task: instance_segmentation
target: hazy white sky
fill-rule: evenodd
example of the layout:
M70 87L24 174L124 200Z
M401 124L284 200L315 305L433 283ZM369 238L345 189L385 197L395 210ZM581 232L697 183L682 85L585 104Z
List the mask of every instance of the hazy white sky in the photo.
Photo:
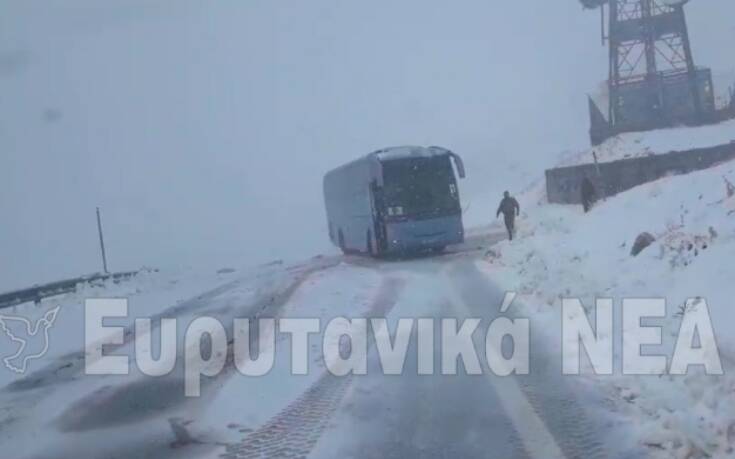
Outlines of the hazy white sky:
M320 183L326 170L380 147L407 144L438 144L464 155L470 176L462 187L465 201L480 193L518 189L541 174L561 150L587 146L586 92L594 91L606 74L607 51L599 43L599 20L595 12L582 11L576 0L530 0L519 2L412 0L347 1L343 0L280 1L266 0L0 0L0 267L0 290L99 270L94 207L103 208L111 269L187 266L216 267L259 263L277 258L299 259L328 250ZM735 42L735 3L730 0L698 0L688 6L696 59L720 72L735 68L730 45Z

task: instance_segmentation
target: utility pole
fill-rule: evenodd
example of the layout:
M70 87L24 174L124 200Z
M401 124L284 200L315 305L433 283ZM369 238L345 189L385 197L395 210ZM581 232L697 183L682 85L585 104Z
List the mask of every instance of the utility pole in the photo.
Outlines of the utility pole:
M99 237L101 252L103 265L103 269L105 274L109 273L107 266L106 254L105 249L103 234L100 212L99 206L96 209L97 222Z

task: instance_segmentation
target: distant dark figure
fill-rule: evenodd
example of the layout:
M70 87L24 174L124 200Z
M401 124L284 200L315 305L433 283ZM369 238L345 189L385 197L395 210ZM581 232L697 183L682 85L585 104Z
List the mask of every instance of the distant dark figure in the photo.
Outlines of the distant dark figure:
M596 200L596 191L594 185L588 177L585 177L581 184L581 198L585 214L589 211Z
M509 239L512 240L515 228L514 227L515 217L520 214L520 208L519 204L515 198L511 197L509 192L505 190L503 199L501 201L497 211L496 218L500 216L501 212L504 216L504 220L507 231L508 231Z

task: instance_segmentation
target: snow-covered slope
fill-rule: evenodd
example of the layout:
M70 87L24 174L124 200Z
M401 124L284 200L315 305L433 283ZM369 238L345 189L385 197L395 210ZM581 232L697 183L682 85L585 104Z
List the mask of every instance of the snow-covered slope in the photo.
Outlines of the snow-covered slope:
M695 127L681 127L644 132L622 134L607 140L600 146L586 150L570 153L564 157L558 165L565 166L593 162L592 152L595 152L599 161L611 161L619 159L665 153L700 148L710 147L735 141L735 120L730 120L716 125Z
M670 177L637 188L599 203L588 215L579 207L538 204L537 195L530 193L519 197L526 210L519 223L519 239L501 243L486 254L486 270L501 284L522 294L531 313L548 315L550 324L558 323L561 297L581 298L586 306L593 306L595 297L610 297L616 300L616 309L621 298L666 297L668 317L663 321L664 349L671 351L684 312L681 307L687 299L702 297L710 309L725 371L735 363L735 310L732 306L735 274L735 187L735 162L730 162L715 168L683 176ZM735 383L733 376L715 377L694 372L681 378L620 376L590 379L591 384L605 384L615 407L637 427L629 432L662 457L699 457L701 452L723 458L735 447L734 401L732 396ZM643 231L653 234L658 240L636 257L629 255L635 238ZM558 339L562 328L550 325L548 332Z

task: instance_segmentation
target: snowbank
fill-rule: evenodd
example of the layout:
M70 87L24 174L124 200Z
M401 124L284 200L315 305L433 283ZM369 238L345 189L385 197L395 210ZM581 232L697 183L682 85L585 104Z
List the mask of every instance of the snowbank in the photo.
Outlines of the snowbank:
M735 277L735 187L735 163L731 162L712 169L683 176L670 177L638 187L600 203L587 215L578 207L539 204L536 190L518 197L528 210L519 223L519 237L513 242L502 242L487 253L485 269L500 283L521 293L532 314L547 314L551 323L558 323L562 297L581 298L586 307L592 306L596 297L614 297L618 309L622 298L663 297L667 299L667 317L658 323L663 329L665 355L670 355L684 311L681 307L687 299L701 297L709 306L726 375L722 377L706 376L698 372L682 377L642 377L626 376L590 377L590 384L604 384L616 409L633 421L636 428L631 430L639 442L661 457L721 457L732 454L735 443L735 398L735 377L726 374L735 363L735 311L731 303L735 290L732 281ZM629 254L636 236L645 231L655 235L656 241L635 258ZM561 328L550 327L550 333L560 339ZM683 131L667 145L686 138ZM616 142L632 145L631 136ZM654 139L663 133L653 133L648 145L654 145ZM621 357L616 348L616 362Z
M567 154L556 166L568 166L593 162L593 151L597 156L599 161L604 162L627 158L667 153L674 151L682 151L697 148L705 148L729 143L735 140L735 119L714 125L695 127L680 127L643 132L622 134L609 139L599 146L586 150Z
M177 305L194 296L210 290L233 279L233 274L219 274L213 271L205 272L183 269L168 271L157 271L143 270L136 276L128 280L116 283L111 280L89 284L81 284L76 292L44 299L40 304L27 303L0 310L0 315L26 318L33 324L52 308L60 307L54 323L49 330L49 349L41 358L29 362L29 373L52 363L84 348L84 304L86 299L97 298L129 298L129 317L118 321L115 325L130 326L137 317L152 316ZM0 364L0 388L13 381L23 379L23 375L8 370L4 365ZM18 344L6 338L3 333L0 342L0 355L7 356L12 355L16 350Z

